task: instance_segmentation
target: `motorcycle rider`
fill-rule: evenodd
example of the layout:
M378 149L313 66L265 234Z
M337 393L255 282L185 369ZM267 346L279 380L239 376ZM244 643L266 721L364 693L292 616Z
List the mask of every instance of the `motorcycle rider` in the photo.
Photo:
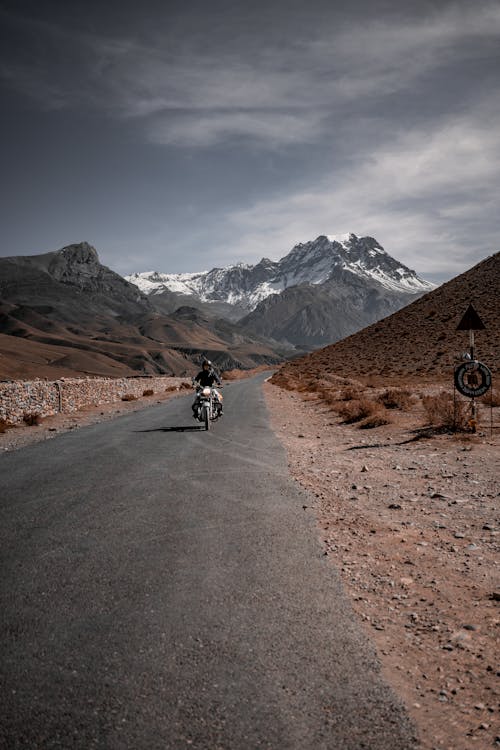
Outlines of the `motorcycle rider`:
M212 388L214 383L220 386L222 385L220 378L216 372L210 360L205 359L202 364L202 368L198 374L193 379L193 384L198 383L201 388L208 386ZM214 388L217 400L217 405L219 416L223 414L222 403L222 399L220 393ZM197 418L198 398L198 394L192 406L193 417Z

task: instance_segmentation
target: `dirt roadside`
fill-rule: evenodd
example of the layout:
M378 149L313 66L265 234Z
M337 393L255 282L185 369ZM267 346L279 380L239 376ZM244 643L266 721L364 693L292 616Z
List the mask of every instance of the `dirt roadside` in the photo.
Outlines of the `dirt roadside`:
M312 493L313 506L304 510L315 514L325 554L340 571L354 608L377 647L385 677L404 701L420 733L422 748L455 750L500 747L499 702L499 662L500 585L498 561L500 480L499 439L480 435L459 439L447 434L415 442L406 424L396 423L365 431L340 423L340 419L323 403L266 383L264 389L273 428L286 448L291 475Z

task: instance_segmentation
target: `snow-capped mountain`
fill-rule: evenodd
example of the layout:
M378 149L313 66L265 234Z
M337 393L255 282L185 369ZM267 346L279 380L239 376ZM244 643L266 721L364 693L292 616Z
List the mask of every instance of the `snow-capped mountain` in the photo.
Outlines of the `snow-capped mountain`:
M289 254L276 262L264 258L256 265L239 264L197 273L170 274L155 272L136 273L126 277L127 281L137 285L141 291L149 295L155 295L167 292L188 296L200 302L209 303L221 302L236 306L247 312L255 309L261 301L272 295L298 285L320 285L351 274L371 282L375 282L391 292L406 293L412 295L425 293L433 289L435 285L418 277L416 273L394 259L371 237L359 238L353 233L339 237L321 234L316 240L296 245Z

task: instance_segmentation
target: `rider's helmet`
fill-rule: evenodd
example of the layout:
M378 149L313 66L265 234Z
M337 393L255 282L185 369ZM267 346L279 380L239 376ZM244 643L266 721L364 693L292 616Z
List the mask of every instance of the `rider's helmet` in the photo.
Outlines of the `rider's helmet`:
M205 359L202 364L202 368L208 367L210 368L212 363L207 359Z

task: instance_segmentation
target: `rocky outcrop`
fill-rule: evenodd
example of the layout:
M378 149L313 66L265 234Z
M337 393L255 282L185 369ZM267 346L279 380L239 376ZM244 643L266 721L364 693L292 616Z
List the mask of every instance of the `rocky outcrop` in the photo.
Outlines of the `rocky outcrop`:
M0 297L3 301L28 306L35 310L41 306L44 313L76 324L95 319L99 315L118 317L128 320L153 310L148 297L118 274L101 264L96 250L86 242L66 246L58 251L32 256L9 257L0 259Z

